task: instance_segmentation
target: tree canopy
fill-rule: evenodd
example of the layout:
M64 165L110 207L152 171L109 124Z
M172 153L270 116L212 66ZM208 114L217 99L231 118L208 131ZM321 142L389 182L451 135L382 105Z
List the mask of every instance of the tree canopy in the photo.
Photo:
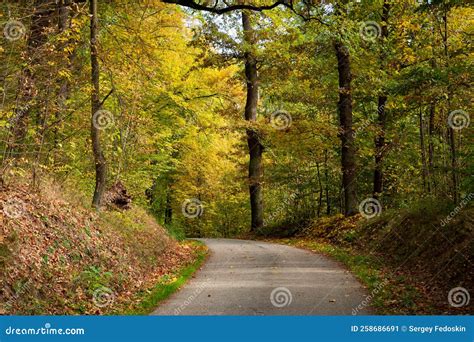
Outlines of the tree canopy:
M423 198L457 203L472 191L473 149L470 119L472 64L472 8L461 1L265 1L219 1L159 0L98 2L95 14L87 2L38 0L33 2L2 2L1 7L4 37L0 46L2 105L0 115L0 146L2 150L2 182L17 177L30 177L38 183L46 174L76 186L81 191L102 197L105 189L121 181L137 204L148 207L167 228L192 236L231 236L251 229L261 231L287 227L302 227L316 217L364 212L366 203L373 203L377 210L406 207ZM91 35L92 20L97 20L95 35ZM104 180L102 189L96 188L101 176Z

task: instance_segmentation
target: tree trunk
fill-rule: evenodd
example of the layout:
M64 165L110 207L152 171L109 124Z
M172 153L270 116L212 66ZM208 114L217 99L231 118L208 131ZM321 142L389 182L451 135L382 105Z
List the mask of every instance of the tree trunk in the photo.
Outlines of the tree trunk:
M172 204L171 189L168 185L168 188L166 194L165 215L164 222L166 224L171 224L172 222Z
M451 170L452 168L451 177L453 186L452 190L453 196L453 200L454 204L458 204L458 196L459 198L458 191L457 170L457 157L455 139L455 133L453 128L449 127L448 130L449 142L451 153Z
M454 129L448 125L448 134L449 144L451 152L451 168L452 188L453 200L454 204L458 204L458 192L457 169L457 160L456 153L455 134ZM451 111L451 100L452 90L450 80L449 70L450 64L450 59L448 41L448 10L446 7L443 16L444 30L443 41L446 61L445 62L448 73L447 82L448 82L447 89L447 110L448 116Z
M19 85L14 118L14 122L11 132L11 138L8 144L7 152L6 156L8 157L12 154L15 156L20 156L22 144L25 138L28 126L28 120L32 111L32 104L37 94L36 77L35 70L37 66L42 64L41 59L43 55L41 49L47 41L48 28L52 26L52 19L57 7L54 0L36 0L34 3L34 10L31 16L31 24L26 45L27 56L29 57L28 63L28 67L24 68L19 78Z
M246 132L249 151L249 186L251 210L251 227L252 231L258 231L263 225L263 204L262 179L262 158L263 148L256 130L252 128L248 128ZM252 28L249 12L242 11L242 21L244 33L244 39L247 46L244 56L245 60L245 71L247 90L247 95L245 109L245 119L250 122L255 122L257 117L258 91L258 84L257 63L256 58L252 50L255 42L255 34Z
M429 188L429 192L434 191L435 193L436 187L436 178L434 172L434 146L433 142L434 134L434 125L436 109L434 101L430 105L429 121L428 134L428 169L429 179L428 181L430 185Z
M375 138L375 159L374 178L374 182L373 197L378 198L382 195L383 191L383 162L385 141L385 137L386 115L385 108L387 97L382 95L378 99L378 130L377 134Z
M59 4L59 14L58 29L61 33L66 31L70 27L71 23L71 0L62 0ZM69 80L65 80L61 82L60 86L58 99L60 111L64 107L64 103L68 97L69 91ZM59 45L59 49L64 49L72 42L68 41ZM71 69L71 57L69 54L65 63Z
M331 207L329 195L329 186L328 167L328 152L326 148L325 151L324 156L325 172L324 170L325 176L325 187L326 207L326 215L328 215L329 216L331 212Z
M430 192L436 192L437 185L434 164L434 139L435 127L436 105L436 100L432 99L430 103L429 115L428 128L428 170L429 180L428 178ZM432 57L430 63L431 67L433 70L437 67L435 50L432 43ZM433 41L435 41L435 29L434 24L431 31L433 37Z
M354 138L352 126L352 104L351 81L352 80L349 51L345 45L338 39L334 44L337 60L339 80L339 97L338 108L340 124L341 154L342 183L344 194L344 212L345 216L350 216L356 214L357 210L356 185L356 174L355 153Z
M70 83L69 79L64 79L59 81L59 88L57 98L57 108L54 114L54 120L57 124L52 127L53 141L54 149L58 148L59 142L59 128L61 120L61 116L66 109L66 100L68 99L70 91ZM72 0L61 0L58 5L59 6L58 13L58 30L61 34L71 27L72 14L71 3ZM72 53L68 53L63 65L72 70ZM73 43L71 39L58 45L58 49L63 52L68 45ZM53 165L56 165L57 161L57 154L54 154L53 159Z
M380 198L383 192L383 166L385 142L386 120L387 122L386 113L386 109L385 109L388 98L386 94L384 93L378 96L377 112L378 116L378 130L375 139L375 161L373 187L373 197L377 199ZM384 44L386 39L388 36L388 28L387 24L390 10L390 5L387 0L385 0L383 5L381 21L382 21L381 32L382 44ZM385 68L386 53L384 51L382 45L382 51L380 54L380 68Z
M94 124L94 114L101 108L100 98L99 67L97 42L98 38L98 28L97 5L97 0L90 0L90 48L91 58L91 83L92 87L91 96L91 134L92 146L95 164L96 181L92 204L97 210L99 210L104 191L105 191L106 171L106 161L102 149L100 141L100 131Z
M321 213L322 203L323 194L323 190L321 178L320 171L319 163L317 161L316 165L317 169L317 173L319 189L319 198L317 210L317 217L319 218Z
M423 116L421 108L420 107L419 114L419 122L420 144L421 157L422 165L422 178L423 190L424 192L427 188L428 172L427 166L425 149L424 132Z

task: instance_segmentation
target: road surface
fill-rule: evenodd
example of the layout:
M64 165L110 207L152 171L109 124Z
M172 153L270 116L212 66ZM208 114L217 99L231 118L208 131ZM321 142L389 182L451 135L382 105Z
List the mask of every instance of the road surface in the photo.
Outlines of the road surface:
M307 251L288 246L263 242L231 239L200 239L209 247L210 257L203 267L184 287L162 303L152 314L157 315L335 315L374 314L370 308L362 304L368 293L354 277L338 263L324 256ZM361 309L355 309L360 305Z

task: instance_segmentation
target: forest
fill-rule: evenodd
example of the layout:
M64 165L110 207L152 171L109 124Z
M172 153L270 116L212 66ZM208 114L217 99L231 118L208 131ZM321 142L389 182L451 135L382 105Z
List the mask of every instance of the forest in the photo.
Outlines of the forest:
M320 252L344 263L369 290L385 288L372 294L382 313L473 313L472 305L447 305L449 289L462 288L465 298L474 293L474 176L474 136L471 122L474 9L467 1L457 0L253 0L54 0L4 1L0 5L2 32L0 51L0 159L0 255L3 313L144 313L130 297L162 278L203 258L204 248L188 238L234 238L281 243ZM93 305L89 299L99 289L113 289L114 306ZM60 290L65 298L45 296ZM152 264L160 260L159 272Z

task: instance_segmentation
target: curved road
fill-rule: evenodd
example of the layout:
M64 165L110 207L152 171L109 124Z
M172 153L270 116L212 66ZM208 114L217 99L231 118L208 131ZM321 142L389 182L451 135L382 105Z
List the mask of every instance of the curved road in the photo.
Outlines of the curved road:
M324 256L307 251L288 246L255 241L224 239L200 239L209 247L211 255L200 271L179 291L174 294L154 311L153 315L351 315L354 309L364 300L367 293L357 280L346 270L336 262ZM371 309L366 307L356 313L358 314L372 314Z

